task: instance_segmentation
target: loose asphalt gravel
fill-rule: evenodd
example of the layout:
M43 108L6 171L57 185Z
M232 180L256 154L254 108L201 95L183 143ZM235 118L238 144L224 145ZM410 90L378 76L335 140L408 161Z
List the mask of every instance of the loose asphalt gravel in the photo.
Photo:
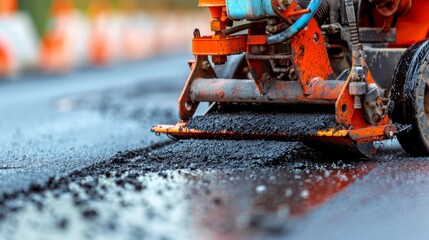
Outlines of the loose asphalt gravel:
M146 62L106 69L84 71L67 76L48 76L28 77L19 82L0 83L0 109L5 115L0 124L0 145L0 231L2 239L344 239L429 239L429 162L424 158L412 158L404 154L396 141L378 144L379 153L373 160L359 161L333 159L296 142L211 140L182 140L175 143L164 137L157 137L149 131L151 125L159 123L167 124L176 122L176 100L186 76L186 56L180 55L170 58L165 57Z

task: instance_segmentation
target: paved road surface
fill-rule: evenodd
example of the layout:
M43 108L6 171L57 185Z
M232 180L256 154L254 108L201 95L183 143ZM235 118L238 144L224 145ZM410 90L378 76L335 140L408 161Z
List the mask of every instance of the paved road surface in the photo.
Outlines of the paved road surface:
M172 144L154 146L154 143L166 143L166 138L156 137L148 131L153 123L172 123L176 121L176 100L187 75L186 54L169 57L162 57L145 62L95 70L87 70L65 76L25 76L21 81L0 83L0 197L0 234L6 239L269 239L429 239L429 162L424 158L411 158L404 154L396 142L384 143L375 159L363 162L335 161L319 154L298 143L227 141L184 141Z
M34 182L45 182L48 177L68 173L77 169L86 167L96 162L104 160L118 152L147 146L153 141L161 141L150 132L150 125L162 118L166 111L176 114L176 99L187 74L186 55L180 55L175 58L158 58L148 63L143 62L104 69L88 70L63 76L28 76L13 82L0 82L0 111L1 115L0 128L0 194L23 188ZM142 116L128 116L134 113L117 113L113 111L126 111L131 109ZM129 97L125 94L135 94ZM157 109L164 110L156 113Z

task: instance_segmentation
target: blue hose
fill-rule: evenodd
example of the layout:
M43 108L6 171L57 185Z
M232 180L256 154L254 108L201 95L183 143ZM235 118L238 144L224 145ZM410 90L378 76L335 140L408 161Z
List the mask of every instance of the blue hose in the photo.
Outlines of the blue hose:
M274 35L267 37L267 44L269 45L273 45L280 44L290 39L296 35L299 32L305 28L316 13L321 3L321 0L312 0L309 4L307 9L309 9L310 13L301 16L294 24L284 31Z

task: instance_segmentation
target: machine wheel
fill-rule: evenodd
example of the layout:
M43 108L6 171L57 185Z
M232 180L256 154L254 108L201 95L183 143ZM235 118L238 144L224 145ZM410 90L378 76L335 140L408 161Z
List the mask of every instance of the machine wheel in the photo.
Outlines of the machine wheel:
M416 156L429 156L429 40L416 43L407 50L402 57L395 71L391 97L392 103L390 110L391 117L393 122L404 126L406 130L398 134L398 140L405 151L410 154Z

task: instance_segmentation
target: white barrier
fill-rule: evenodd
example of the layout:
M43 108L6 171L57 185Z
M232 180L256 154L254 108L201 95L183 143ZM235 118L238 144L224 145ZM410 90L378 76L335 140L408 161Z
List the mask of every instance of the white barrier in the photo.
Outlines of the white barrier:
M155 14L136 13L127 15L113 12L103 14L91 19L76 11L53 17L50 25L40 44L36 36L32 22L27 14L21 13L0 17L0 76L14 76L23 71L34 70L38 67L43 71L61 73L90 65L99 66L125 61L131 61L144 59L154 55L182 51L190 52L192 34L195 28L199 28L203 34L210 34L210 18L208 13L179 14L175 13Z
M30 18L26 13L18 12L18 13L0 17L0 65L0 76L12 77L15 76L21 72L36 69L38 61L38 42L34 27Z
M43 38L40 48L41 55L40 58L40 64L41 70L48 72L65 72L88 65L88 44L89 26L85 17L80 12L70 12L72 13L57 16L52 20L53 24L52 25Z

